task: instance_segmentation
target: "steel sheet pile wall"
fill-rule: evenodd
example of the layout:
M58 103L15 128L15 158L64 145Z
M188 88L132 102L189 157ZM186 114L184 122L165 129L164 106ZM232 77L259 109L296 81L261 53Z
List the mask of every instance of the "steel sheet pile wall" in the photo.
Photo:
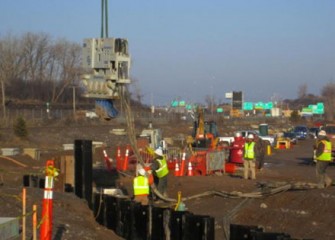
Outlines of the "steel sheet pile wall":
M239 240L243 239L244 240L293 240L290 236L290 235L283 233L273 233L263 232L263 228L262 228L255 226L246 226L240 225L230 224L230 240Z
M113 196L96 193L94 195L94 214L98 222L103 225L112 230L121 237L127 239L136 240L147 239L145 240L164 239L185 240L187 239L198 240L214 240L214 218L207 216L203 216L195 215L189 212L178 212L168 208L162 208L151 206L145 206L133 201Z
M75 147L74 151L75 159L75 188L74 190L77 197L86 199L86 200L91 210L92 208L92 180L93 166L92 141L88 140L74 140Z

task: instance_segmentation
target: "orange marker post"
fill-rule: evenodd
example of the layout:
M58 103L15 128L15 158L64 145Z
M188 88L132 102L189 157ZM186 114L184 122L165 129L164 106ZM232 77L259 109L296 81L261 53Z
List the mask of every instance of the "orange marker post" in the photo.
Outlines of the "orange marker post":
M37 240L37 205L33 205L33 213L32 217L33 227L33 240Z
M51 240L52 238L52 220L53 195L54 181L54 177L58 175L57 171L54 166L54 161L49 159L46 163L46 170L45 185L43 202L42 207L42 217L40 231L40 240Z
M26 238L26 188L23 188L22 191L22 240L25 240Z

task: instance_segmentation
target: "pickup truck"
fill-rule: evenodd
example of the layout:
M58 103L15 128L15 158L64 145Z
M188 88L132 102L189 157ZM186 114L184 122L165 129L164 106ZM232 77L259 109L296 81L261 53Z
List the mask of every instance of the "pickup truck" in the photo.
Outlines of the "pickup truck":
M243 138L247 137L250 134L256 135L260 137L262 140L266 141L269 145L274 146L275 146L276 142L276 138L273 136L260 136L258 131L254 130L241 130L243 131L238 131L236 132L240 132ZM219 142L223 142L229 144L229 145L234 141L234 137L217 137L219 138Z

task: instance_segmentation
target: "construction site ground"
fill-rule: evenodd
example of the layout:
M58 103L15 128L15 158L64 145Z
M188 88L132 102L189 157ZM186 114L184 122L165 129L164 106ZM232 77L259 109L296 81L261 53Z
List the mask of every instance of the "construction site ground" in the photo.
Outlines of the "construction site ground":
M215 239L226 239L225 233L230 223L263 227L265 232L288 233L292 238L301 239L330 240L335 238L335 223L334 219L335 205L335 186L324 189L289 190L277 194L259 198L227 198L220 196L203 196L184 202L188 211L195 214L211 216L215 218ZM22 202L21 196L23 175L40 172L44 165L46 160L64 154L71 154L71 151L63 151L62 143L73 143L75 139L86 139L94 141L103 141L112 158L117 145L128 143L127 137L113 135L109 132L114 128L120 128L116 125L100 124L80 125L69 124L61 126L30 128L28 140L21 140L14 137L11 129L1 129L1 147L36 147L42 151L39 160L21 154L8 158L0 156L0 168L2 176L0 190L0 217L22 217ZM315 167L312 163L312 148L314 140L309 139L301 141L291 149L283 149L273 150L271 155L266 157L264 170L257 173L257 180L243 180L241 171L234 174L215 174L207 176L181 177L175 177L172 172L169 176L168 187L169 198L176 198L179 190L184 198L210 191L216 191L250 193L260 191L259 183L268 184L299 183L316 183ZM54 205L53 222L53 240L78 239L122 239L112 231L98 224L93 213L88 207L84 200L77 197L72 193L55 192L53 201ZM40 218L43 189L37 188L27 188L27 239L31 239L32 233L31 213L33 204L37 204ZM95 182L109 182L108 178L117 179L114 184L123 188L124 192L132 193L132 176L120 174L112 176L106 170L103 174L95 175ZM172 126L158 126L163 128L163 135L170 137L191 132L189 125L185 124L179 128L172 130ZM96 151L93 158L95 165L103 162L103 156L101 151ZM330 166L327 171L331 177L335 178L334 166ZM169 206L168 202L162 205Z

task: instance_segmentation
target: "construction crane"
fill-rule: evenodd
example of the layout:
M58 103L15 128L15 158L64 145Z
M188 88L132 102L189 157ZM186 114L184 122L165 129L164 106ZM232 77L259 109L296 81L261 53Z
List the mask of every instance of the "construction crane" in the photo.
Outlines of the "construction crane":
M82 54L82 66L85 72L82 76L82 81L85 88L84 97L95 99L96 113L101 117L108 120L117 116L118 112L114 105L114 101L120 99L124 93L126 84L130 84L131 82L129 74L130 68L130 55L128 49L128 40L123 38L108 38L108 0L101 0L101 34L100 38L92 38L84 39Z

